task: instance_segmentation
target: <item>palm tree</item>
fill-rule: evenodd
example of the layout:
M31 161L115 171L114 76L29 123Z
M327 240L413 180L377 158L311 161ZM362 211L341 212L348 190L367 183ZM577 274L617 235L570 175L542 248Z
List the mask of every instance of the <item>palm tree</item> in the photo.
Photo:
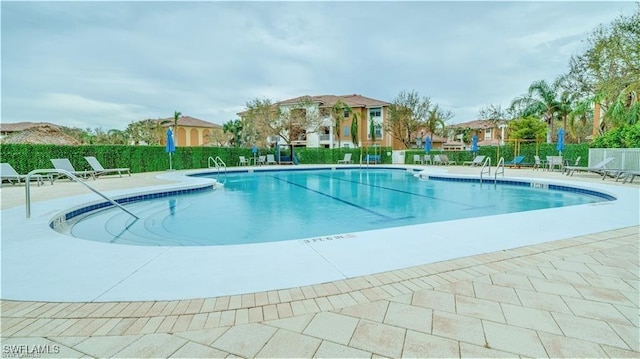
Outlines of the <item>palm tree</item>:
M179 119L182 114L178 111L174 111L174 119L173 123L174 129L174 133L176 133L177 134L178 130L178 125ZM175 146L177 147L178 146L177 135L174 137Z
M553 121L562 111L562 104L557 98L557 87L549 84L544 80L540 80L532 83L529 87L527 93L519 98L514 99L511 105L512 108L521 108L519 117L538 116L546 122L548 127L547 138L547 143L552 143L551 136L553 132Z
M242 146L242 138L243 125L241 120L235 119L237 120L231 120L223 124L223 132L232 134L232 138L228 141L235 147L239 147Z
M425 128L429 131L431 139L433 143L433 135L437 132L438 128L444 129L446 125L446 121L452 117L452 113L449 111L443 112L437 104L429 109L427 113L427 117L425 121Z
M340 138L342 124L342 120L344 116L345 111L351 114L351 108L341 100L339 100L331 107L331 115L334 120L334 132L337 137L338 141L338 148L341 148L341 136Z

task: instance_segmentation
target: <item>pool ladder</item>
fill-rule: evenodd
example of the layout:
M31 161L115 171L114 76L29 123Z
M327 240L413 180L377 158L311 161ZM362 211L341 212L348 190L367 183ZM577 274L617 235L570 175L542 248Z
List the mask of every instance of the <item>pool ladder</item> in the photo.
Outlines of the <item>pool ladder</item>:
M486 157L486 158L483 162L480 175L480 182L482 185L483 179L483 175L487 170L487 175L490 176L491 174L491 159L490 157Z
M220 168L224 168L224 169L226 173L227 167L224 161L218 156L217 156L214 158L210 156L208 159L208 168L212 168L211 163L213 162L215 167L218 171L219 173L220 169Z
M30 182L31 176L35 174L46 173L55 173L62 174L74 181L83 185L88 188L93 192L97 194L108 201L115 206L119 208L133 217L137 220L139 217L134 214L126 209L121 205L112 199L108 197L94 188L88 184L81 180L70 172L62 169L37 169L32 171L27 174L25 186L26 204L26 218L30 218Z

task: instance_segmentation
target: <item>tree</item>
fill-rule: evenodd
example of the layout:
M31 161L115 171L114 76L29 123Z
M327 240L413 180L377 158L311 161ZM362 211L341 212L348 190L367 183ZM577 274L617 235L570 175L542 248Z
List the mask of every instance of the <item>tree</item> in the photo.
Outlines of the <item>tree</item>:
M345 117L345 112L351 114L353 109L341 100L339 100L331 107L330 114L334 123L334 132L338 140L338 148L341 148L341 136L340 138L341 133L342 121Z
M250 101L246 104L247 108L245 119L253 123L257 131L268 136L279 136L288 144L302 135L317 131L321 124L322 119L320 113L317 108L317 104L313 103L309 97L304 97L292 104L283 105L274 103L268 99L255 99Z
M604 112L600 130L637 123L640 119L640 105L639 101L640 87L640 3L638 3L635 12L629 16L621 15L608 25L602 25L595 29L588 40L588 48L584 53L572 56L570 63L570 70L567 76L571 81L574 92L579 93L581 100L586 100L600 104Z
M427 113L426 121L424 123L424 127L429 131L431 140L433 140L433 135L440 132L437 130L441 128L443 134L447 122L453 117L453 113L451 111L442 109L436 104L429 109Z
M518 119L509 122L510 138L516 139L533 140L538 142L545 137L547 126L537 118L533 116L529 116Z
M160 145L165 135L164 129L160 120L146 119L144 120L130 123L125 131L128 132L131 139L134 145L144 144L151 145Z
M358 133L359 129L358 128L358 118L357 113L352 113L352 121L350 131L352 143L357 147L359 138Z
M561 104L557 97L556 87L547 83L544 79L534 82L530 85L526 94L512 101L511 108L519 112L517 117L522 117L537 116L546 123L548 127L547 137L547 143L551 143L551 135L553 132L553 122L561 110Z
M389 106L389 114L385 123L385 131L391 134L391 136L402 142L408 149L414 141L411 138L411 134L416 133L423 126L431 107L431 100L427 97L420 97L416 91L407 92L403 90L397 96Z
M240 147L244 145L243 140L243 124L241 120L237 119L235 120L230 120L223 124L223 133L227 134L231 134L231 138L228 139L228 142L234 147Z

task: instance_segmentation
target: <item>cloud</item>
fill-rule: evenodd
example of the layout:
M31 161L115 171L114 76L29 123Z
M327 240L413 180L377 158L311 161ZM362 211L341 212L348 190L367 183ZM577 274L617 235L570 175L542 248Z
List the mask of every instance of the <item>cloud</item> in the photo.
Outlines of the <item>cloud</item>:
M81 127L107 127L123 129L130 121L170 116L176 111L216 123L222 123L235 118L249 100L256 98L279 100L305 95L357 93L389 102L402 90L415 90L455 112L455 123L475 119L479 108L492 104L507 106L512 99L524 92L531 82L542 79L552 80L566 70L570 55L584 48L584 41L598 24L611 22L622 8L631 11L634 3L566 2L425 2L2 2L2 122L49 121Z

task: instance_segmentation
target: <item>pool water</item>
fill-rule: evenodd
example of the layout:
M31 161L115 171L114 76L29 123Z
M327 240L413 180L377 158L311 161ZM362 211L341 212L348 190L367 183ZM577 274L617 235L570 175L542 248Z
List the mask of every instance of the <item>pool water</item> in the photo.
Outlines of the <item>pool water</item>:
M301 239L418 224L600 202L605 199L593 195L512 185L499 185L448 181L420 180L407 170L371 169L346 169L341 170L277 171L211 175L224 184L223 188L204 192L149 200L128 204L127 208L142 219L135 221L122 211L112 208L97 211L79 218L69 231L73 236L86 239L120 244L158 246L198 246L246 244Z

